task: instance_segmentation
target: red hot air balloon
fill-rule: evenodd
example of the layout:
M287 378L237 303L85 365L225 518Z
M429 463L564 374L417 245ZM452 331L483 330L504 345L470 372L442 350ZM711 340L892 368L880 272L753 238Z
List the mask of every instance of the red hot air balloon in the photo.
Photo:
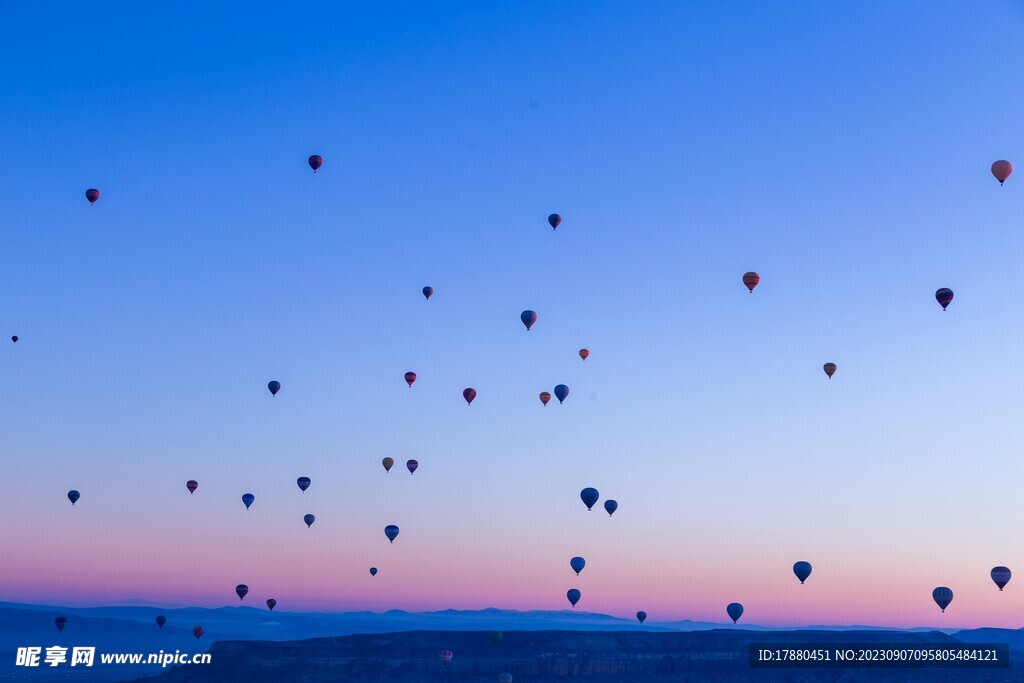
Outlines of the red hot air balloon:
M440 651L439 656L440 660L444 666L448 666L453 658L453 653L449 650L445 649Z
M837 365L832 362L828 362L823 365L823 370L830 380L837 370Z
M85 195L90 204L93 205L98 200L100 196L100 191L97 189L91 188L86 190Z
M423 295L428 301L434 292L433 288L429 286L425 286L422 290Z
M531 310L524 310L521 314L521 320L525 327L529 331L536 322L538 318L537 313Z
M463 396L469 406L477 396L476 390L470 387L463 390Z
M758 273L752 271L744 274L742 279L744 284L748 289L750 293L753 293L754 288L758 285L760 278Z
M1001 187L1011 174L1013 169L1011 162L1004 160L998 160L993 163L991 167L991 171L994 177L999 181Z
M578 351L579 355L583 361L586 361L590 354L589 350L585 348L583 348Z
M417 373L409 371L405 373L404 378L410 388L412 387L417 378Z
M198 487L198 482L195 480L190 480L186 482L186 487L191 495Z
M308 159L308 163L312 170L316 173L318 169L322 166L323 160L322 156L318 155L311 155Z
M546 391L539 393L540 400L545 407L551 399L551 394Z
M192 631L196 639L198 639L204 634L204 630L202 626L194 626Z
M561 223L562 219L561 215L556 213L549 214L548 220L549 224L553 229L557 229Z
M948 288L939 288L935 294L935 298L942 308L945 311L954 298L954 294L952 290Z

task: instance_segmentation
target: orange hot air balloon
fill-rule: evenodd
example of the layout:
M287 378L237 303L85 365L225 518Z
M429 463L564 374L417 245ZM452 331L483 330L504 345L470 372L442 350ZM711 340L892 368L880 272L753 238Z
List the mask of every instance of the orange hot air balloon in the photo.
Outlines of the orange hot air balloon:
M748 289L750 293L753 293L754 288L758 285L760 278L758 273L751 271L744 274L742 279L744 284Z
M551 399L551 394L546 391L539 393L540 400L545 407Z
M589 350L585 348L583 348L578 351L579 355L583 361L586 361L590 354Z
M1003 160L998 160L993 163L991 167L991 171L994 177L999 181L1001 187L1011 174L1013 169L1012 165L1009 161Z

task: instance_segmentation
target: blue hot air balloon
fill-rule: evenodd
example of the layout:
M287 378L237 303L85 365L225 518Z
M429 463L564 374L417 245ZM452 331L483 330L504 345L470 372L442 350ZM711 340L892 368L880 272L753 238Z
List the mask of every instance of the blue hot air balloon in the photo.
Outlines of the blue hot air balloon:
M604 507L610 517L612 516L617 509L618 505L616 500L612 499L605 500Z
M812 567L810 563L805 561L798 561L793 566L793 572L799 580L802 585L812 572Z
M933 590L932 595L933 599L940 608L943 613L953 599L953 593L951 589L947 587L937 587Z
M67 617L59 616L55 618L54 622L58 632L62 632L66 626L68 622Z
M268 383L268 388L273 397L278 393L281 388L281 382L273 380Z
M567 397L569 393L569 389L567 385L559 384L554 389L554 394L559 401L561 405Z
M573 571L575 571L576 575L579 575L586 565L586 560L582 557L577 556L570 559L570 565Z
M251 493L247 493L242 495L242 501L245 505L246 509L249 509L251 505L255 500L255 496Z
M249 590L248 586L245 584L240 584L236 586L235 591L238 596L240 600L244 599Z
M80 498L80 492L77 490L71 490L67 492L67 497L73 506Z
M647 613L644 611L639 611L635 614L640 624L643 624L647 617Z
M266 601L267 606L270 611L273 611L277 604L277 603L276 599L271 598Z
M385 527L384 533L389 540L392 544L395 539L399 534L400 531L398 525L389 525Z
M167 620L166 616L162 615L158 615L155 620L155 622L158 626L161 630L165 624L166 624Z
M307 526L307 528L311 527L315 520L315 516L312 514L305 514L303 519Z
M524 310L521 314L521 320L525 327L529 331L536 322L538 317L536 312L529 310Z
M599 498L599 493L597 489L591 487L587 487L582 490L579 496L586 506L588 510L591 510L594 504L596 504Z
M998 587L1001 592L1010 580L1012 575L1010 569L1004 566L997 566L991 570L990 575L992 579Z
M568 590L566 595L569 601L573 607L577 604L581 597L581 593L579 589L572 588Z
M434 292L433 288L429 286L425 286L422 290L424 296L428 301Z
M371 576L376 576L379 570L375 567L371 567L369 570Z
M297 484L301 491L306 491L311 484L311 478L303 476L297 479Z
M744 610L743 606L739 603L730 603L727 607L727 615L731 618L735 624L742 615Z

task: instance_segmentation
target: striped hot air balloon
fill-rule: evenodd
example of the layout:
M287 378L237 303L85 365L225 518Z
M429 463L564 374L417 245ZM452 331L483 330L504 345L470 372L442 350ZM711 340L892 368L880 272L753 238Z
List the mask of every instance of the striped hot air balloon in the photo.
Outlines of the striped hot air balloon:
M748 289L750 293L753 293L754 288L758 285L760 278L759 273L751 271L744 274L742 279L744 284Z

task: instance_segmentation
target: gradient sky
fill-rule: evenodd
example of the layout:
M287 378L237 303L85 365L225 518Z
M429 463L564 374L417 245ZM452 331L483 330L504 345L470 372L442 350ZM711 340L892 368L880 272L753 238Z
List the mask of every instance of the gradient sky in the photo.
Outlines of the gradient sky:
M0 235L0 334L22 340L0 346L0 436L6 484L0 497L0 600L102 604L131 599L209 606L236 604L233 585L247 582L254 604L273 595L284 609L566 608L565 589L580 587L586 611L723 621L726 602L741 601L751 624L1020 625L1024 578L998 593L987 573L997 563L1024 570L1021 524L1022 177L1001 188L988 171L993 159L1023 160L1024 8L1006 1L637 3L573 2L243 4L221 9L190 2L170 10L132 4L9 6L0 27L0 180L4 196ZM589 485L621 503L614 518L584 509L577 493ZM541 407L536 394L564 381L573 391L565 404ZM957 597L943 616L929 598L933 586L951 586ZM416 476L378 464L387 456L420 460ZM801 588L789 570L796 559L812 561L815 574ZM932 296L943 285L957 293L946 314ZM747 269L763 276L753 297L739 281ZM517 317L525 307L540 313L528 334ZM589 564L577 579L567 565L579 553ZM391 522L403 530L393 546L381 532ZM313 152L326 159L316 176L305 163ZM556 233L544 221L552 210L565 216ZM94 208L82 196L89 186L103 191ZM480 392L471 408L460 397L467 385ZM273 400L264 386L273 378L285 386ZM826 360L840 367L830 382L820 370ZM314 480L305 495L293 483L302 474ZM412 391L401 378L407 369L420 374ZM258 497L249 512L239 500L246 490ZM83 493L74 509L64 496L73 487Z

